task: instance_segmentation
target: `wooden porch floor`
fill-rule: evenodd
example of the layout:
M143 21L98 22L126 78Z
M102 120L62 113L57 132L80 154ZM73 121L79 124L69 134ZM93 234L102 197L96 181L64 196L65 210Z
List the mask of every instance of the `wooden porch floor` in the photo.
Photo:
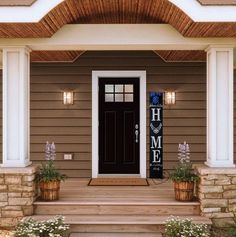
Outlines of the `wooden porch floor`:
M81 178L79 179L75 178L71 178L61 183L60 200L52 203L58 204L73 203L84 203L91 204L100 202L104 204L121 203L124 205L134 203L138 204L142 203L146 205L160 203L164 204L199 205L199 202L184 203L175 201L174 196L174 191L172 182L168 180L160 180L148 179L149 186L88 186L89 180L91 179ZM37 204L41 203L40 201L36 201ZM47 203L49 204L53 202Z

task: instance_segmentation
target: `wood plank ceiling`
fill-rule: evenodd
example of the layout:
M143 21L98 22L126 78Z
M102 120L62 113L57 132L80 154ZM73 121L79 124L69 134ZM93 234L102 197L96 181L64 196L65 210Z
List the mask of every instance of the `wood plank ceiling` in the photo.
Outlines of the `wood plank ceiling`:
M31 54L31 62L73 62L80 56L85 52L83 51L32 51ZM165 51L159 50L154 52L161 57L164 61L169 62L205 62L206 60L206 53L203 51L193 51L187 50L177 51Z
M181 10L167 0L95 0L65 0L51 11L37 23L0 23L0 37L5 38L25 38L50 37L64 25L66 24L81 23L79 24L94 23L101 24L116 23L123 24L128 23L132 24L143 23L164 23L172 25L175 28L185 37L236 37L236 22L227 23L223 22L218 23L214 22L195 22Z
M32 62L74 62L78 57L84 53L84 51L32 51L30 57Z
M157 54L165 61L168 62L206 62L206 52L204 51L198 50L194 51L188 50L184 50L180 51L176 50L169 50L171 51L165 50L159 50L157 51L153 51Z

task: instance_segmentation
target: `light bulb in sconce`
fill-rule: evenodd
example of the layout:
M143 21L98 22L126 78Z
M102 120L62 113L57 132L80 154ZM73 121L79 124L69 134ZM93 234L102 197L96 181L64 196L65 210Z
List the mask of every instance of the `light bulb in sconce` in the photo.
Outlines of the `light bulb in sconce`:
M176 102L176 93L172 91L166 91L165 94L165 104L168 105L174 105Z
M66 105L72 105L74 102L74 96L73 91L64 91L63 94L63 104Z

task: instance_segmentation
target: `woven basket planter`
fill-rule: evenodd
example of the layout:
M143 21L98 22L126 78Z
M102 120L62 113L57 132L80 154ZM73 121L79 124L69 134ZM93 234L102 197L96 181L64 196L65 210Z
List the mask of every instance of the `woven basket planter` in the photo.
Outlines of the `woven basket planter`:
M58 200L59 198L60 185L60 181L52 181L50 182L41 182L39 183L40 193L40 199L45 201L49 201Z
M194 197L194 182L174 182L175 198L178 201L192 201Z

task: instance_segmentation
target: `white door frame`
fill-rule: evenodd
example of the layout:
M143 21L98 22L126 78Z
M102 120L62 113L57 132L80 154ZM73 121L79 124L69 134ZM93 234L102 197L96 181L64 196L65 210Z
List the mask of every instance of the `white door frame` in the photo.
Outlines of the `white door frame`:
M146 71L92 71L92 178L97 178L99 174L98 172L99 156L98 148L99 146L99 100L98 94L99 90L99 78L139 78L140 82L140 174L139 174L141 178L146 178Z

